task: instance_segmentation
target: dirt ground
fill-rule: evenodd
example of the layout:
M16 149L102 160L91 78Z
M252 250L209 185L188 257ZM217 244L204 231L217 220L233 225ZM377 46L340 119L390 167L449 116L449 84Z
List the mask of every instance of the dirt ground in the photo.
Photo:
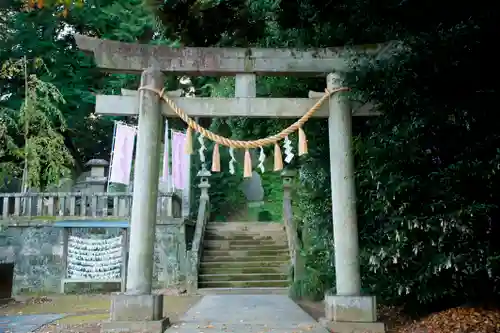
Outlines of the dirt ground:
M44 327L33 333L96 333L100 332L100 323L109 318L110 299L108 295L58 295L54 296L30 297L20 297L14 302L0 307L0 315L13 315L55 313L71 313L71 315ZM165 316L169 318L172 323L178 321L180 316L183 314L201 298L201 296L171 295L164 295L164 310Z
M0 315L13 315L55 313L70 313L70 315L58 321L44 327L33 333L100 333L100 323L109 318L110 299L109 295L58 295L54 296L30 297L17 298L15 302L0 306ZM389 307L381 305L377 308L378 320L386 324L387 333L411 333L420 332L453 333L468 333L472 332L491 333L500 333L500 309L488 309L469 307L458 307L435 313L418 320L413 320L396 307ZM164 313L174 325L179 320L180 316L201 299L201 296L188 296L184 294L170 294L163 291L164 297ZM298 305L317 320L325 315L323 302L299 301Z

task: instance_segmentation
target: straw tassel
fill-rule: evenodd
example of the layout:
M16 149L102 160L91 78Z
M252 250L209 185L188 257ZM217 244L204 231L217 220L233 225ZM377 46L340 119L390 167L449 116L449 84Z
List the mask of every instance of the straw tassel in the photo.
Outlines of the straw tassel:
M299 128L298 131L298 138L299 136L298 145L298 155L301 156L308 153L307 140L305 133L302 128Z
M252 177L252 165L250 153L248 149L245 150L244 161L244 176L245 178L249 178Z
M190 155L191 154L193 153L192 135L192 130L189 126L186 132L185 152L185 153Z
M279 171L283 169L283 164L282 155L280 147L278 143L275 143L274 152L274 171Z
M212 161L212 172L220 172L220 157L219 148L219 144L216 143L214 146L213 150Z

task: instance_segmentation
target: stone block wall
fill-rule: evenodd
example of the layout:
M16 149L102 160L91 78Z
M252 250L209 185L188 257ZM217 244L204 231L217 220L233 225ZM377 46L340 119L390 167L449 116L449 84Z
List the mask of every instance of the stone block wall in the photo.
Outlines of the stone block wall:
M13 290L15 294L25 292L50 291L58 291L60 281L62 274L61 270L62 264L61 255L62 257L61 228L46 227L34 228L8 228L0 232L0 262L5 263L14 263L14 281Z
M62 229L50 226L43 227L7 227L0 231L0 263L14 263L14 279L13 294L32 293L58 293L62 276L62 260L63 248ZM194 228L190 226L185 226L173 224L157 225L154 261L154 287L161 289L180 284L184 278L181 272L185 258L186 238L191 239ZM99 230L74 228L71 233L85 238L90 233L105 233L110 237L118 234L119 228L108 228Z

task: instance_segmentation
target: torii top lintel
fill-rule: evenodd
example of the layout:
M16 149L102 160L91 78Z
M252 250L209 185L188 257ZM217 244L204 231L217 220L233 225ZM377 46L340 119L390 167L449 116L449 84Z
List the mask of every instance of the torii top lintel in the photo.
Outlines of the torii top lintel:
M312 76L325 75L333 71L345 71L348 65L346 53L354 51L375 54L380 54L386 49L386 45L379 44L362 46L348 49L344 48L328 48L303 50L283 48L221 48L189 47L173 48L161 45L152 45L120 42L109 40L103 40L82 35L74 34L77 47L83 51L93 53L98 67L107 72L132 73L138 73L149 67L154 66L167 73L198 75L228 76L240 73L251 73L261 75L285 75L290 74Z

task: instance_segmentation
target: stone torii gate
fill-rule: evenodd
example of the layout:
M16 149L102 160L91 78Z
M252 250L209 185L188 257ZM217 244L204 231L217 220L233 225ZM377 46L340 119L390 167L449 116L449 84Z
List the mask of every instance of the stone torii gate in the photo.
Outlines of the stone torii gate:
M75 35L76 43L81 50L93 53L98 67L104 71L124 73L142 73L141 85L161 90L164 86L164 73L192 75L236 76L235 98L186 98L170 95L173 101L191 117L220 117L241 116L246 117L299 118L314 105L321 93L309 92L309 98L256 98L256 75L276 75L327 76L327 89L332 90L339 87L342 73L346 71L348 65L341 48L318 49L305 51L288 49L226 48L171 48L163 46L124 43ZM114 327L122 327L127 323L142 331L162 332L168 320L162 317L162 297L152 294L153 253L159 166L159 148L161 137L162 116L173 117L174 113L153 91L142 91L119 96L97 95L96 112L103 115L139 116L137 152L134 177L136 186L133 195L126 293L114 295L111 311L111 320L115 322ZM357 220L351 134L351 116L377 115L370 104L361 105L348 101L340 94L336 94L315 113L315 117L328 118L333 220L337 295L326 295L326 324L338 332L350 332L371 322L375 331L380 331L380 325L376 324L375 297L360 295L361 287ZM375 45L358 51L381 55L387 50L387 46Z

